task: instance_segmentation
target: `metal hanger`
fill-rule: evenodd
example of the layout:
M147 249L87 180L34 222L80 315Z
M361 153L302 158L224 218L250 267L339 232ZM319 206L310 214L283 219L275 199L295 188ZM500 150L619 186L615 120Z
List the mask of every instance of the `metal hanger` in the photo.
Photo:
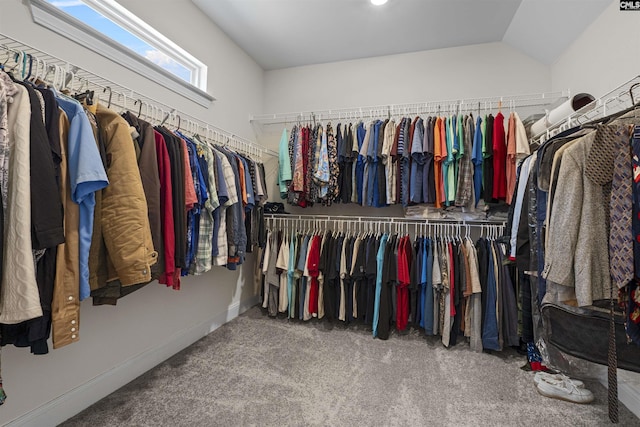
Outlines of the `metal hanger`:
M10 59L13 52L7 47L3 46L4 47L6 52L6 56L4 60L1 64L0 62L0 70L4 70L6 64L9 60Z
M174 113L175 111L175 109L172 109L170 112L166 113L166 114L160 124L160 126L163 126L167 120L168 118L169 120L170 115ZM164 114L164 110L162 110L163 112Z
M139 106L138 115L137 113L137 118L140 118L142 108L142 104L143 104L142 100L138 98L134 102L134 106L137 105Z
M28 58L29 62L28 71L27 76L22 80L28 80L31 76L32 74L33 58L31 54L26 54Z
M9 69L7 69L6 65L6 60L4 65L3 63L3 65L4 69L6 73L10 73L15 70L18 65L22 62L22 57L24 54L24 52L20 51L19 52L15 52L14 57L15 64Z
M103 93L107 92L108 89L108 95L107 108L110 108L112 100L112 90L110 86L106 86L103 90Z

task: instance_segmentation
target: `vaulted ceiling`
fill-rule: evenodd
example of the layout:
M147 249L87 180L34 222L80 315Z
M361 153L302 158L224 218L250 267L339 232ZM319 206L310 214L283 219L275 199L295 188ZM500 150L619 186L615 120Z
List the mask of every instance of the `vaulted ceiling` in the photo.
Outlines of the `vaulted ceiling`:
M383 6L373 6L369 0L192 0L202 11L259 64L267 70L361 58L501 41L509 44L544 64L552 64L559 56L613 0L390 0Z

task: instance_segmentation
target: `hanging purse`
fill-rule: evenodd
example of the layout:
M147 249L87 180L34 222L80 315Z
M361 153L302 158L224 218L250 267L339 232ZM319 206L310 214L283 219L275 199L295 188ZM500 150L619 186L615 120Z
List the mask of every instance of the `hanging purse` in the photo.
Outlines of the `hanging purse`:
M593 310L576 310L556 304L543 304L542 309L543 320L545 325L547 345L552 346L563 352L575 357L603 365L608 365L609 333L610 313ZM623 369L640 373L640 348L634 344L628 344L625 330L624 317L617 313L614 318L615 326L615 339L617 355L617 367Z

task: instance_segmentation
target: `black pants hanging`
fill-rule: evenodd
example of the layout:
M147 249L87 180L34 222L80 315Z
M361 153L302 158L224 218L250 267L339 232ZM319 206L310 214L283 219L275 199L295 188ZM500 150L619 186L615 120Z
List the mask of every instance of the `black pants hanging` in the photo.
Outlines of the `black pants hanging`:
M376 277L374 276L367 276L366 281L366 289L367 293L366 306L366 313L365 322L369 325L373 325L373 318L375 301L375 297Z
M336 309L335 305L336 295L336 286L337 280L334 278L330 279L325 279L324 283L323 288L324 295L323 296L325 316L326 319L331 322L336 319Z
M522 272L518 271L519 278L522 313L522 339L526 342L533 342L534 340L532 309L532 298L530 277Z
M382 283L380 299L379 318L377 329L377 338L385 340L389 338L393 317L393 301L391 294L395 294L395 290L396 288L392 281L387 283Z
M354 284L350 278L346 278L344 281L345 295L345 307L346 313L345 317L348 324L354 321L353 310L353 304L354 300L353 296Z
M357 316L360 321L365 322L366 317L367 297L367 279L363 277L356 280L354 286L356 287L357 309Z

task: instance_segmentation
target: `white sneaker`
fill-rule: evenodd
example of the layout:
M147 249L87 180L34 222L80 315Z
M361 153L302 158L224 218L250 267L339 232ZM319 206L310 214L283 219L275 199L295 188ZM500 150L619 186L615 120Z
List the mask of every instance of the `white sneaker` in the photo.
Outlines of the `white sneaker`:
M574 383L576 387L580 388L584 388L584 384L581 380L575 379L571 379L567 376L561 373L554 374L542 371L537 371L534 377L534 383L537 387L538 383L543 380L549 382L553 382L562 381L568 379Z
M559 399L571 402L583 404L592 402L594 399L593 393L589 390L584 388L579 388L571 379L567 378L560 381L552 380L552 382L543 379L537 384L536 389L542 396Z

